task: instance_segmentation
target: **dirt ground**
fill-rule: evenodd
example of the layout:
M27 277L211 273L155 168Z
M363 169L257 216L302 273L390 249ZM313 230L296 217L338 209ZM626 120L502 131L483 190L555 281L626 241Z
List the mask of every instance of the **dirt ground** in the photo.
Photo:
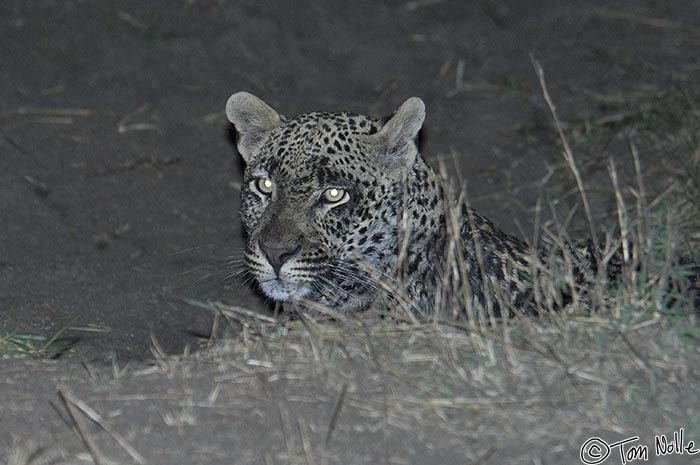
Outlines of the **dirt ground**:
M382 116L390 113L406 98L417 94L426 102L428 113L421 152L435 166L443 162L452 176L464 178L473 206L508 232L529 237L542 179L562 165L561 151L530 57L540 61L559 114L568 127L603 124L673 89L697 89L700 82L700 8L694 0L556 1L485 0L472 2L432 0L292 2L199 0L155 1L5 0L0 5L0 322L15 333L49 336L68 324L64 339L75 344L65 356L51 362L0 358L0 463L16 439L44 447L59 443L74 451L85 450L58 411L57 385L64 384L81 395L112 389L111 401L137 396L143 406L154 392L197 389L151 373L119 377L119 368L132 361L132 372L147 369L155 339L167 355L200 348L208 342L215 317L190 301L225 301L264 313L270 310L251 289L232 278L231 260L240 256L242 241L238 210L242 169L223 110L228 95L239 90L251 91L287 115L316 110L348 110ZM149 463L279 463L264 452L269 428L266 412L232 410L212 414L195 436L182 433L187 417L170 418L170 435L147 423L163 411L151 405L132 408L130 420L143 425L138 434L152 434L160 449L179 453L146 455ZM430 453L431 437L406 445L398 434L367 455L332 463L497 463L487 446L467 455ZM642 162L662 181L683 164L685 152L642 150ZM598 156L614 158L623 171L631 166L627 138L611 137L598 147ZM241 436L235 461L218 446L234 433L223 426L247 414L262 420L235 429ZM338 381L305 415L331 410L342 382ZM387 444L405 452L413 447L421 462L390 460ZM89 463L89 456L75 452L49 463ZM575 463L576 456L544 455L561 463ZM107 371L111 383L95 382L95 371ZM217 376L214 368L193 379ZM511 463L527 463L524 451ZM110 413L125 422L117 406ZM590 163L593 180L600 168Z

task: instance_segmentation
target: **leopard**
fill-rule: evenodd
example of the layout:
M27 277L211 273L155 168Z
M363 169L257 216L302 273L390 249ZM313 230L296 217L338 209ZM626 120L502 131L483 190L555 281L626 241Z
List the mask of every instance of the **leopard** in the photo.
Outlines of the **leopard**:
M348 112L310 112L287 118L258 97L243 91L232 94L226 104L226 116L236 130L236 147L245 164L242 183L240 214L245 235L244 264L265 297L292 310L326 309L339 314L363 311L379 303L399 305L415 314L429 315L444 309L451 296L458 295L460 303L472 313L494 315L537 312L538 293L534 285L543 268L536 265L551 254L533 249L524 241L497 228L492 222L475 211L426 161L419 151L418 138L426 117L425 104L419 97L407 98L389 118L379 118ZM575 282L581 282L587 273L599 270L598 247L589 239L565 246L575 259ZM608 270L622 267L619 253L604 263Z

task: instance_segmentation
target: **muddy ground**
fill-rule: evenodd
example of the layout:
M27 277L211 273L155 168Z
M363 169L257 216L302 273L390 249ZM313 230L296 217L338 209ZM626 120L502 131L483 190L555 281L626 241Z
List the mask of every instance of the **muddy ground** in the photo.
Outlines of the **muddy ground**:
M190 0L165 1L5 1L0 7L0 323L15 333L49 336L69 324L63 340L75 345L56 362L0 361L0 453L18 437L42 442L77 440L48 403L56 401L56 381L85 378L84 364L148 362L154 338L168 355L202 347L211 333L214 315L187 302L220 300L265 313L270 309L253 291L230 276L235 270L229 261L240 256L242 237L237 215L242 168L222 109L230 93L240 90L252 91L286 115L315 110L348 110L382 116L390 113L406 98L417 94L426 102L428 115L421 150L434 167L443 162L448 172L465 180L472 204L506 231L530 238L543 177L565 194L574 186L562 170L561 148L531 62L533 56L544 68L549 91L567 128L595 128L622 121L638 107L674 91L692 91L700 84L700 7L693 1L493 1L291 2ZM660 185L673 175L689 152L669 150L662 153L642 147L641 158ZM612 131L604 142L594 146L594 159L613 157L623 173L631 164L627 139ZM195 450L168 463L220 463L213 459L194 462ZM602 169L593 162L588 165L593 180ZM600 216L609 218L612 210L601 209Z

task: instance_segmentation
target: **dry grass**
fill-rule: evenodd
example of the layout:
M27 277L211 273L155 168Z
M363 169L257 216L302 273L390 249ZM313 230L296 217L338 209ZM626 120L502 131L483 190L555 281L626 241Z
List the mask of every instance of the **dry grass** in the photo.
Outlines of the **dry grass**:
M541 224L542 232L564 258L538 264L537 307L547 316L494 319L492 315L474 315L460 292L442 301L442 311L423 319L401 309L376 308L362 315L338 315L326 310L324 319L305 315L296 320L277 319L225 304L197 304L217 313L215 335L232 328L233 338L211 341L203 351L176 357L165 355L154 340L154 365L143 370L115 370L113 379L101 380L90 372L84 385L60 388L67 422L84 444L83 462L111 463L121 456L124 463L188 463L195 454L202 463L228 463L235 450L236 463L294 464L515 463L577 463L580 446L593 435L610 442L637 435L641 443L653 448L654 434L669 434L682 427L690 440L700 440L700 389L698 314L687 291L689 269L679 263L679 256L698 257L700 178L696 151L686 172L658 196L650 194L635 144L630 145L636 183L629 188L618 178L619 165L612 161L607 164L617 226L601 238L603 259L622 249L625 265L615 284L602 275L591 277L584 290L572 279L572 261L562 243L569 237L566 220ZM16 445L7 455L10 465L53 463L39 458L33 445ZM565 163L573 173L580 199L587 204L588 192L572 148L565 142ZM0 351L19 346L28 351L24 337L0 331ZM459 238L452 237L449 267L464 269ZM563 285L573 290L571 302L563 307L557 297ZM590 205L584 208L596 235ZM563 143L566 133L555 119ZM544 76L536 65L545 93ZM451 231L459 231L452 217Z
M656 310L653 295L609 295L609 308L581 316L567 313L545 321L523 319L493 326L476 332L454 321L433 321L416 324L396 322L368 315L342 323L310 319L278 325L243 320L239 338L199 354L197 359L224 367L216 381L219 391L232 398L246 398L246 409L277 409L283 442L267 445L274 463L357 463L362 454L387 458L386 463L399 463L412 457L401 450L402 437L427 457L439 450L447 464L462 456L466 463L478 463L486 455L496 454L508 463L522 463L538 456L544 461L571 459L588 436L595 435L610 439L639 434L648 444L652 437L684 426L689 437L700 435L697 358L698 338L695 315L676 309L666 316Z
M34 442L22 443L16 439L7 453L7 461L6 465L48 465L58 463L61 455L56 449L47 449L37 446Z
M425 319L407 317L404 312L381 308L360 315L305 317L295 320L276 319L233 306L209 304L207 308L218 313L217 325L233 329L234 338L213 341L202 351L177 357L167 356L154 345L155 364L149 369L132 370L115 380L91 381L61 389L74 429L88 452L62 453L91 463L131 463L136 455L142 463L185 463L196 455L204 463L221 463L235 451L236 463L295 464L514 463L576 463L581 445L593 435L611 442L633 436L652 449L654 434L670 434L682 426L688 439L700 438L700 371L696 368L700 350L697 316L688 297L683 295L684 271L674 260L682 249L680 221L685 210L680 190L672 203L657 202L655 210L640 204L641 216L620 201L619 222L631 246L630 263L616 286L591 280L591 289L560 311L543 318L520 317L503 320L468 320L463 308L451 308ZM27 446L11 450L10 463L25 465L45 462L29 459ZM546 280L566 275L565 270L540 275ZM560 303L545 298L539 305L552 308ZM562 285L557 281L538 283L543 289ZM462 299L452 299L445 305L461 305Z
M341 315L274 322L241 309L217 304L221 319L234 327L237 338L212 345L194 359L218 365L220 374L214 381L216 398L245 399L245 411L274 411L273 440L265 445L265 463L469 463L576 463L580 447L589 437L598 436L609 442L635 436L653 452L654 436L684 428L687 439L700 438L700 374L696 362L700 354L698 313L688 289L690 269L679 263L679 256L694 257L698 249L690 246L697 223L694 191L700 178L692 171L659 197L649 197L635 145L629 151L637 172L634 188L621 185L614 162L607 165L617 210L615 227L601 239L603 261L622 250L625 265L614 283L604 275L591 276L584 289L572 283L571 261L562 245L561 260L543 264L536 286L542 290L538 305L548 316L499 319L471 315L458 294L444 301L444 310L424 319L408 317L404 311L379 308L362 315ZM564 223L543 225L555 246L569 237ZM576 289L571 302L563 308L551 290L566 286ZM464 258L452 253L453 265L459 267ZM586 198L584 182L579 184L581 198ZM575 168L574 158L566 161Z
M185 463L195 455L208 463L219 463L235 451L237 463L293 464L516 463L576 463L581 445L592 435L610 442L634 436L652 449L654 434L670 434L682 426L688 439L700 438L700 371L696 368L700 350L697 315L683 290L685 272L675 260L682 248L680 221L686 211L680 191L673 202L656 204L656 210L640 204L638 216L620 201L619 223L630 245L629 264L616 286L591 279L591 291L581 295L560 311L543 318L527 317L469 320L460 306L424 319L407 317L404 312L381 308L359 315L275 319L233 306L209 304L207 308L218 313L217 325L231 328L234 338L213 341L202 351L177 357L165 356L154 341L155 365L95 384L95 380L61 391L74 430L88 451L71 455L89 463L132 463ZM45 464L19 445L8 456L12 465ZM559 269L542 275L541 288L559 287L566 270ZM549 309L560 304L545 297L539 304ZM445 305L459 306L463 301L457 297Z
M616 207L617 225L601 240L603 262L620 252L624 263L618 280L612 284L604 273L590 277L585 290L573 283L572 262L562 242L568 237L565 224L545 224L543 229L564 259L538 265L539 308L549 316L538 318L519 317L497 321L489 316L473 316L458 294L443 302L446 309L422 321L383 309L363 315L317 320L309 316L279 325L227 307L221 310L228 322L237 325L239 337L197 356L236 368L220 377L222 389L264 393L250 400L258 405L272 404L278 411L284 446L270 446L269 463L358 463L363 451L385 463L410 463L418 457L438 457L446 463L484 463L495 455L504 463L574 463L580 447L589 436L599 436L610 441L640 435L640 443L652 447L655 434L669 434L683 426L688 437L700 437L700 392L697 388L700 376L695 363L700 352L697 308L688 291L688 268L678 263L680 256L693 257L692 230L697 236L697 174L690 168L687 176L657 198L649 198L635 144L629 149L635 170L635 187L622 186L614 160L609 159L608 170ZM546 89L542 69L533 61L564 146L565 161L574 176L592 231L596 232L584 182ZM327 416L317 415L307 426L308 415L295 414L305 401L328 406ZM555 290L565 285L574 290L571 303L562 309ZM464 258L454 252L449 267L461 267ZM415 447L412 455L401 451L402 438ZM353 432L361 437L371 430L372 444L351 437ZM459 239L455 239L451 250L459 250Z

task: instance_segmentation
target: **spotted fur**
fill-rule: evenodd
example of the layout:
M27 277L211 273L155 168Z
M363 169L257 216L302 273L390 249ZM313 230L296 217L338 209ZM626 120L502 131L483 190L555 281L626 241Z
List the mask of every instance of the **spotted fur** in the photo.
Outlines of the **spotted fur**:
M425 116L423 101L415 97L407 100L388 121L345 112L334 113L314 112L286 119L252 94L242 92L232 95L227 104L227 115L238 131L238 148L246 163L242 191L241 218L247 235L245 253L247 266L264 293L273 300L290 303L303 298L341 312L364 310L382 295L420 312L429 313L442 306L448 294L461 295L466 306L497 316L505 309L514 312L533 310L533 256L527 244L498 230L492 223L459 201L454 201L439 178L419 154L415 141ZM581 262L591 263L593 247L585 245L571 249ZM324 196L330 188L334 194L345 193L343 203L329 203Z

